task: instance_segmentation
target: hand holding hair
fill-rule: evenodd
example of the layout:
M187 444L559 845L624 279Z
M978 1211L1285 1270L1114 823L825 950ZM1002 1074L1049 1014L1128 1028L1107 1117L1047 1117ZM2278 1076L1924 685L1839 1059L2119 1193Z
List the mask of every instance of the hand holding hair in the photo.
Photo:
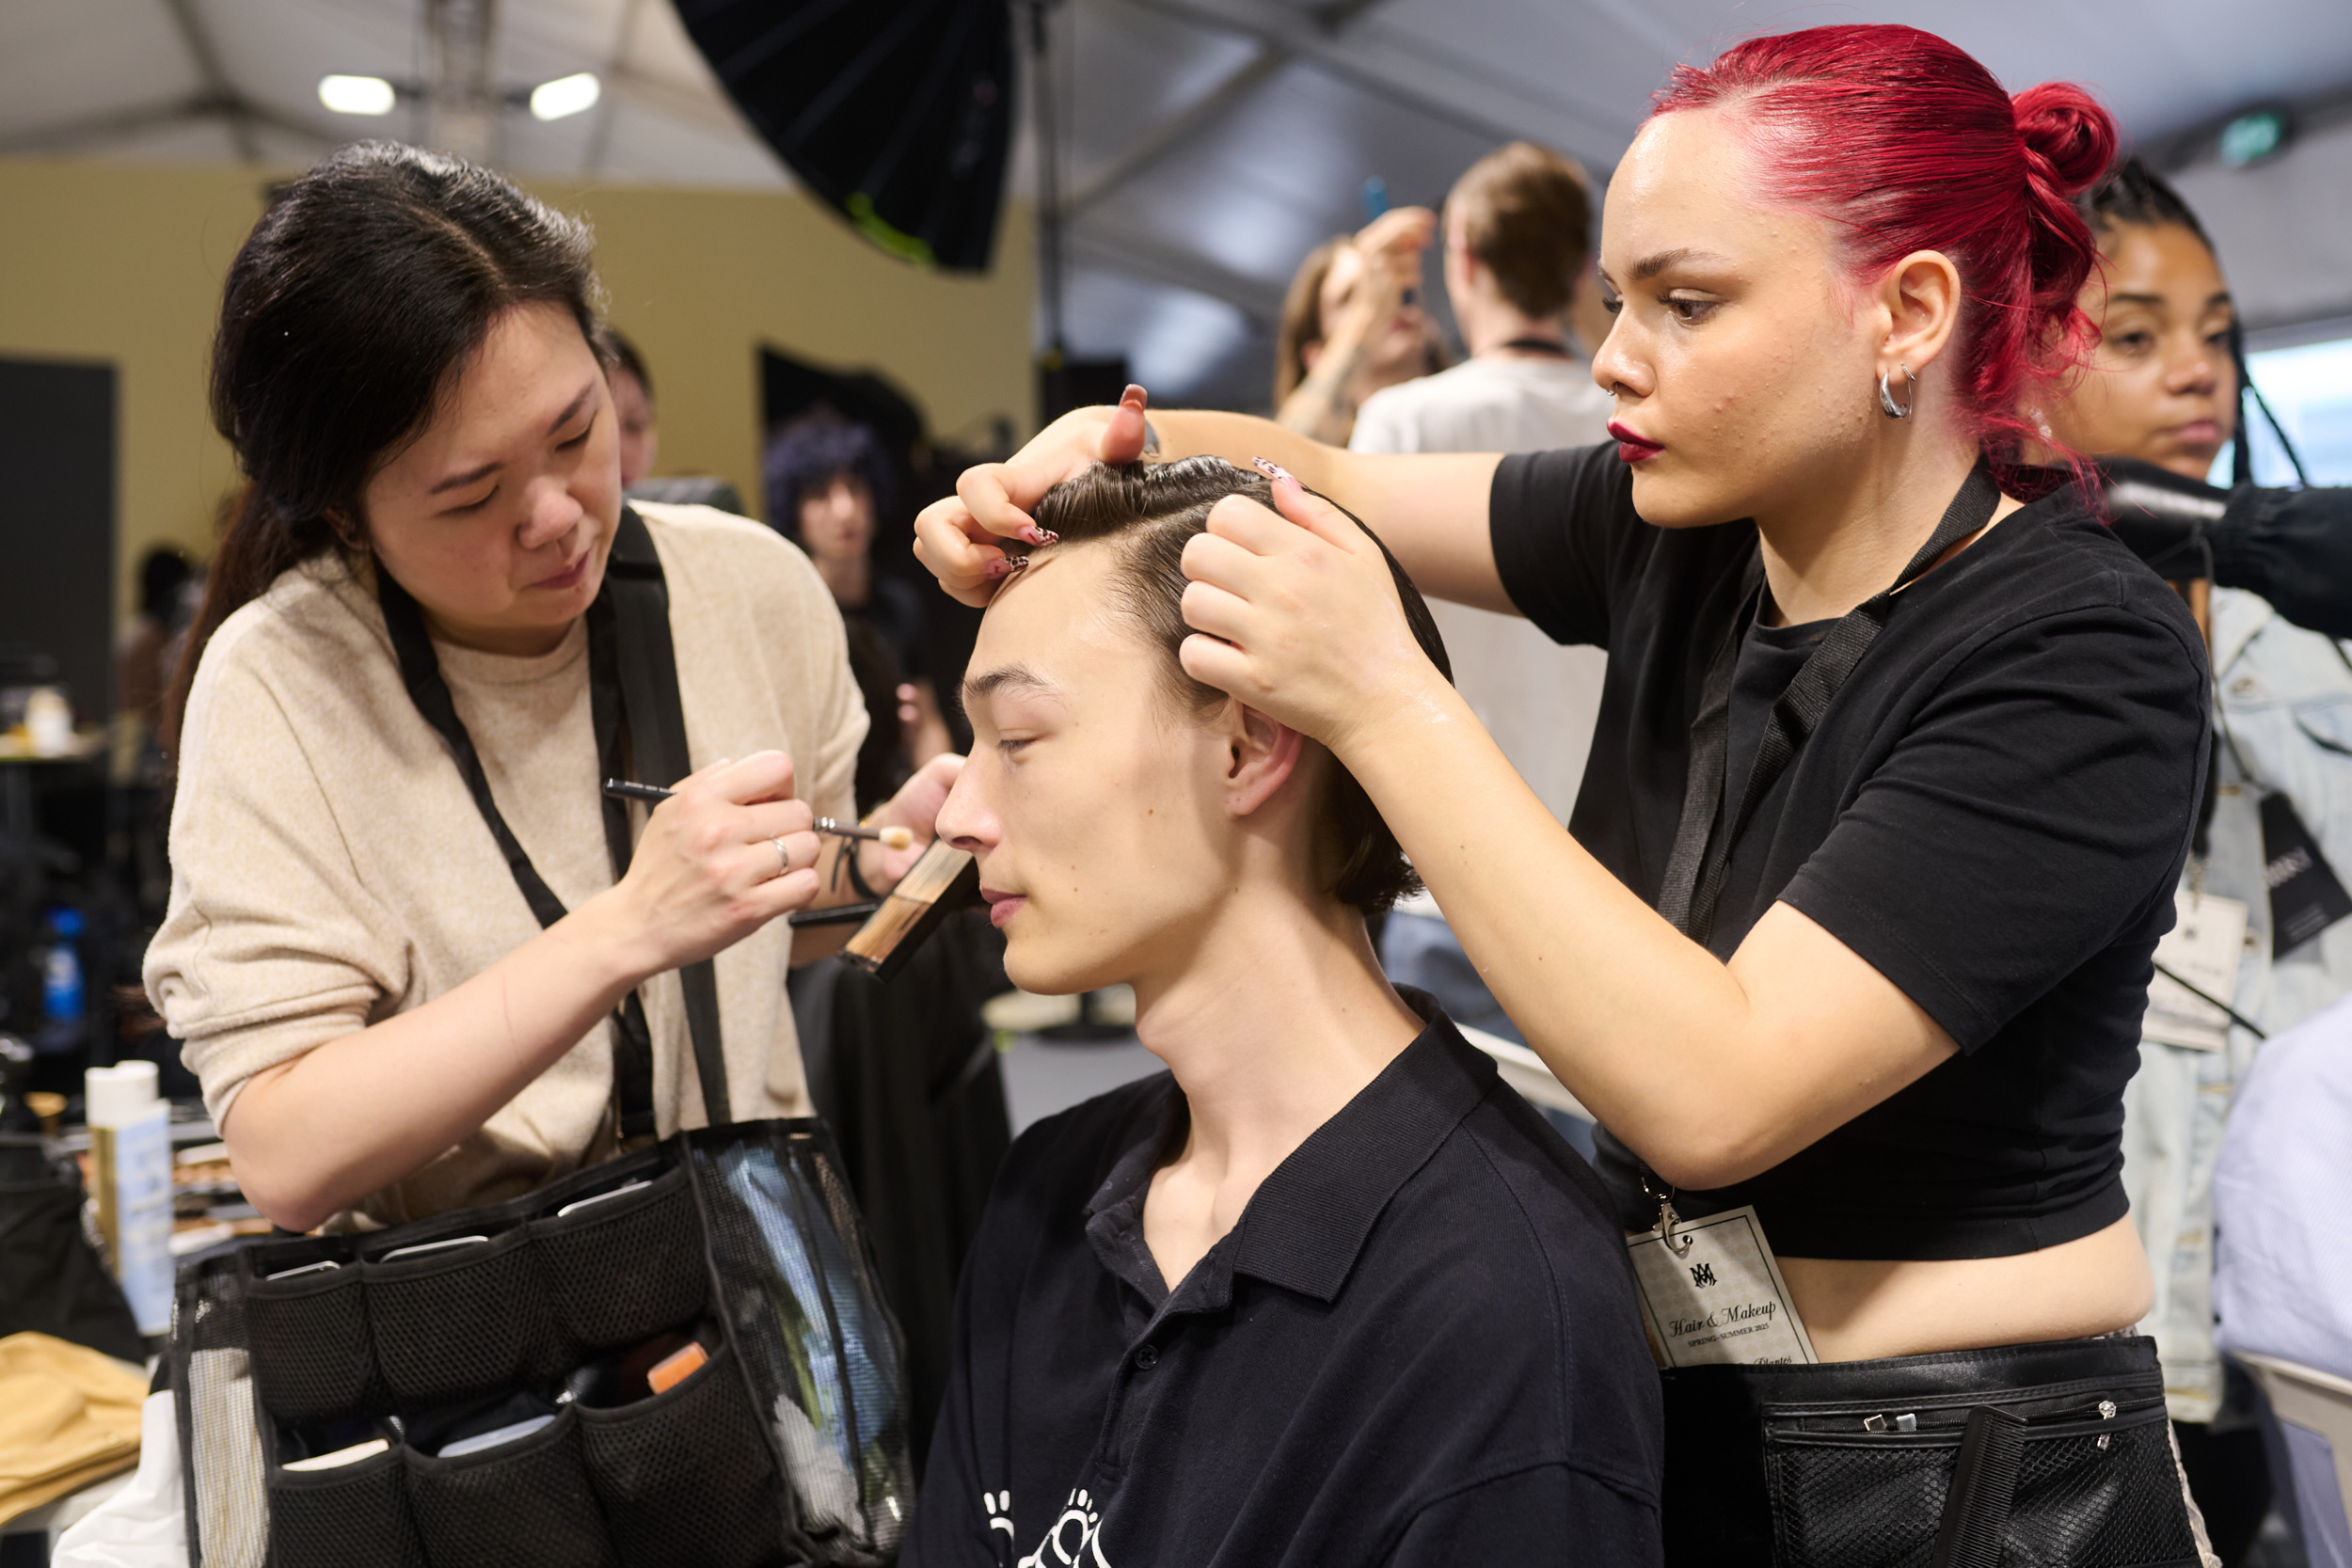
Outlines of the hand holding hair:
M987 605L998 583L1017 566L996 541L1009 537L1035 546L1053 542L1039 531L1029 511L1054 484L1083 470L1096 461L1119 465L1136 461L1144 451L1147 395L1141 387L1130 385L1116 406L1083 408L1065 414L1006 462L982 465L965 470L958 481L958 495L933 502L917 516L915 555L953 597L975 608Z
M1273 482L1274 512L1239 495L1226 498L1210 514L1207 531L1189 541L1184 552L1184 619L1197 632L1182 645L1182 664L1192 677L1230 692L1246 705L1343 752L1377 714L1427 697L1457 700L1407 626L1392 572L1378 542L1335 503L1307 491L1294 476L1260 459Z

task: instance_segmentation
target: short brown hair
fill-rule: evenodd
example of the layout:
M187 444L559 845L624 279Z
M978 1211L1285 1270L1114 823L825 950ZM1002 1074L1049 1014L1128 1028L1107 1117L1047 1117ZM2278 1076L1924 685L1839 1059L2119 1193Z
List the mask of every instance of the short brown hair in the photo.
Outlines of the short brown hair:
M1183 618L1182 600L1187 582L1181 563L1186 543L1205 531L1209 513L1225 496L1240 494L1271 507L1271 488L1265 478L1213 456L1194 456L1162 464L1098 465L1049 489L1033 513L1037 523L1067 543L1116 540L1121 550L1117 601L1165 656L1162 691L1181 710L1202 711L1228 700L1228 693L1192 679L1180 665L1180 648L1191 630ZM1369 914L1383 911L1422 886L1399 844L1362 787L1335 759L1318 850L1330 895ZM1367 527L1392 575L1408 626L1423 652L1450 681L1450 662L1426 603L1394 558Z
M1538 318L1557 317L1568 308L1575 280L1591 253L1590 182L1579 165L1549 150L1526 141L1514 141L1484 156L1457 180L1445 200L1448 222L1459 216L1468 252L1491 271L1504 298L1526 315Z

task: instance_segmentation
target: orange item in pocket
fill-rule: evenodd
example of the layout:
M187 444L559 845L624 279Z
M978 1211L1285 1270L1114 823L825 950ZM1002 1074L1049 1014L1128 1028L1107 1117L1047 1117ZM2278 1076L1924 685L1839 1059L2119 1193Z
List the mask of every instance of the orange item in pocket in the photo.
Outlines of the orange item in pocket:
M654 1365L646 1373L647 1384L655 1394L662 1393L683 1381L707 1362L708 1354L699 1343L690 1343Z

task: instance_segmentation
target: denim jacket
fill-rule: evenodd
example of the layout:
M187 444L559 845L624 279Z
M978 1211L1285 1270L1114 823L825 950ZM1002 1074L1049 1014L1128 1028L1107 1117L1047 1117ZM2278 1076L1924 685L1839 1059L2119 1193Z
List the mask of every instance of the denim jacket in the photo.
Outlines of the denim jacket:
M2352 919L2342 920L2284 958L2274 958L2258 805L2265 793L2284 793L2341 879L2352 888L2352 668L2332 640L2292 625L2253 594L2216 588L2210 599L2219 752L2208 855L2185 868L2184 888L2239 900L2249 907L2247 933L2231 1006L2273 1036L2352 990ZM2214 1342L2211 1284L2213 1264L2212 1179L2233 1095L2261 1043L2243 1027L2232 1026L2223 1051L2201 1051L2143 1039L2140 1069L2126 1090L2123 1180L2154 1278L2154 1307L2139 1327L2157 1339L2171 1414L2177 1420L2210 1421L2218 1411L2223 1377Z

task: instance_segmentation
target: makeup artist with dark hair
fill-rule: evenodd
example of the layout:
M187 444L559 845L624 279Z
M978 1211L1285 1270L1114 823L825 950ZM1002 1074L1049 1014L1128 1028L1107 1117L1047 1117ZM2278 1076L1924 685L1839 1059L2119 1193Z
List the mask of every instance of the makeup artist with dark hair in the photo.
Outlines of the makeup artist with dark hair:
M179 692L171 909L147 957L147 989L200 1080L248 1198L281 1226L372 1227L511 1196L614 1152L624 1134L703 1124L677 968L713 957L729 1108L738 1119L808 1111L783 972L831 946L775 917L892 883L928 837L958 758L919 773L876 817L915 831L915 851L818 840L811 814L849 816L850 768L866 725L830 596L804 556L767 529L703 508L623 507L609 378L593 347L597 295L588 230L482 168L404 147L373 142L334 153L279 194L231 264L213 361L213 415L252 482L252 499L222 538ZM691 775L640 823L607 816L598 778L632 753L613 691L609 571L617 545L662 574Z

